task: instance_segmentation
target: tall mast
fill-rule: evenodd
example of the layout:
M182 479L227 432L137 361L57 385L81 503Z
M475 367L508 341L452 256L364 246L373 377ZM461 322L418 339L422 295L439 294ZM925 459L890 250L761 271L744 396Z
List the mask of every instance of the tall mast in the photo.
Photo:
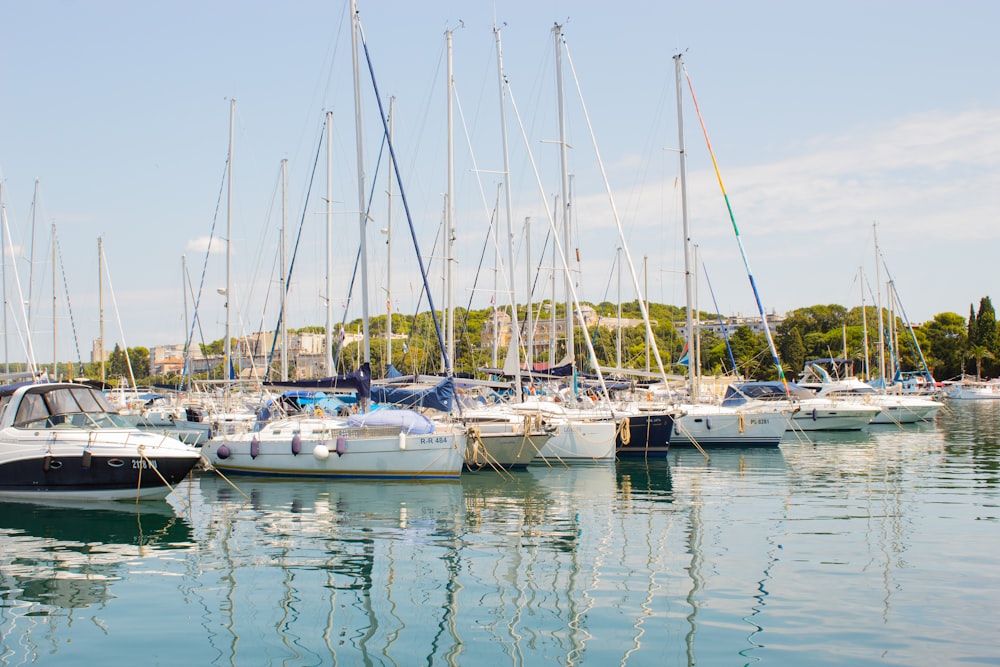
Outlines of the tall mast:
M699 282L697 268L699 264L698 244L692 244L692 276L694 299L694 303L692 315L694 330L694 340L692 346L693 356L689 357L694 361L696 384L696 395L700 396L702 375L701 370L701 337L700 306L698 286Z
M533 371L534 348L533 314L532 291L532 267L531 244L531 235L530 231L531 227L530 218L526 216L524 231L526 262L525 260L526 272L526 324L527 346L526 361L529 374Z
M878 313L879 339L878 349L879 355L878 361L879 377L884 387L885 379L885 345L884 324L881 300L880 272L879 267L879 252L877 236L877 225L873 223L874 250L875 252L875 269L876 297Z
M281 164L282 198L282 212L280 236L280 284L281 304L280 315L281 319L280 336L281 350L280 359L281 371L280 378L283 382L288 380L288 361L287 354L288 344L286 310L286 291L287 287L286 280L286 233L287 211L287 159L282 159Z
M39 180L36 178L35 183L32 207L31 239L29 253L29 284L27 304L27 327L30 334L32 328L33 302L34 271L35 257L35 236L37 217L39 186Z
M187 270L186 263L186 255L182 255L182 290L184 321L184 334L185 346L183 352L184 365L182 372L182 383L186 379L188 372L190 342L189 335L188 296Z
M359 215L362 293L362 316L364 359L365 363L370 362L369 304L367 258L367 218L365 188L365 177L363 148L362 99L361 101L358 38L360 23L355 0L351 0L351 10L353 19L352 40L352 56L354 79L354 91L357 161L357 172Z
M57 280L56 247L56 227L54 223L52 225L52 316L53 326L53 379L58 381L57 333L57 292L56 288Z
M455 362L454 301L454 244L455 240L454 199L454 157L453 134L453 90L454 84L452 58L452 30L446 30L447 72L447 190L445 218L446 240L445 276L446 290L446 336L447 358L453 366ZM451 376L453 369L445 368L445 374Z
M2 302L3 312L2 319L4 346L4 364L5 372L9 374L10 370L8 347L8 334L9 330L7 320L8 307L6 281L7 248L6 239L6 214L2 194L2 183L0 183L0 263L0 274L2 274Z
M558 363L556 356L556 336L557 332L556 325L556 289L557 243L553 242L551 251L552 271L550 275L550 336L549 365L550 369ZM557 195L554 210L558 210L558 197Z
M643 280L644 278L643 292L647 305L646 309L648 314L648 256L644 255L643 260ZM645 341L645 372L649 374L651 367L651 341L648 335Z
M562 203L561 214L564 236L564 247L567 255L572 244L572 233L570 227L569 206L570 208L567 156L567 149L562 68L562 39L561 24L556 24L552 29L556 50L555 63L557 83L557 101L559 120L559 135ZM565 314L567 342L567 352L575 369L574 320L572 302L572 277L568 271L564 278L565 284L566 310Z
M332 293L332 248L333 242L332 227L332 113L328 110L326 120L327 146L327 185L326 208L326 280L325 284L326 302L325 375L332 377L334 373L332 347L333 336Z
M386 356L385 369L392 363L392 315L393 315L391 278L392 258L392 213L393 179L394 170L392 153L390 150L388 174L388 203L386 232L387 258L386 297L387 314L386 333ZM391 96L389 103L389 141L393 140L394 111L395 97Z
M863 352L864 356L863 363L863 376L866 382L871 379L870 372L870 355L868 339L867 320L865 301L865 282L863 272L863 266L859 270L861 289L861 303L862 313L863 335Z
M103 239L100 235L98 238L98 255L99 291L99 347L98 347L100 371L100 378L103 384L106 380L105 357L104 330L103 282Z
M616 358L616 368L622 369L622 314L621 291L621 247L618 247L616 251L617 272L618 276L617 295L617 319Z
M235 109L235 99L231 99L230 112L229 151L227 163L227 226L225 307L226 315L224 349L224 403L224 411L229 411L231 399L230 370L232 366L231 331L231 313L233 300L232 289L232 228L233 170L234 127Z
M518 354L519 360L520 346L520 330L518 321L517 304L514 287L514 262L512 212L512 203L510 187L510 172L508 142L506 120L505 87L501 39L499 29L494 28L497 50L497 58L500 110L501 132L503 156L503 173L507 230L508 266L509 278L506 282L510 291L511 315L511 334L510 345L514 347ZM514 382L514 396L519 400L521 396L521 390L522 382L520 361L518 361L515 371ZM530 347L527 357L531 357Z
M688 214L688 207L686 191L686 155L683 126L682 62L680 54L674 56L675 63L677 102L679 165L681 192L682 230L684 241L684 260L686 309L685 333L688 344L688 385L689 397L693 400L696 396L696 378L695 357L693 353L694 337L694 326L692 309L693 301L693 278L690 248L691 242Z

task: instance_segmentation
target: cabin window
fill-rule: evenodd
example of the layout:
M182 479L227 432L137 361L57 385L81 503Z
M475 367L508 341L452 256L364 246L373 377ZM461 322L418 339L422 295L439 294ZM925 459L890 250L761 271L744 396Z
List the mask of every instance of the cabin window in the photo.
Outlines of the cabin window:
M80 408L69 389L55 389L44 394L50 410L53 415L62 415L80 413Z
M23 396L18 409L14 424L15 427L26 428L37 422L42 422L47 419L50 415L49 411L41 395L36 393L28 393Z
M84 412L105 412L93 391L87 388L74 388L70 390Z

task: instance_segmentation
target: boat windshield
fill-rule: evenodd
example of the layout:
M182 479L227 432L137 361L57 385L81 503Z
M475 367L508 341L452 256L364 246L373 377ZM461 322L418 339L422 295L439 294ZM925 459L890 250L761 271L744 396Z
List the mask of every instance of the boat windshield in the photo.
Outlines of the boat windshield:
M88 387L42 387L30 390L22 396L13 424L16 428L35 429L64 428L81 428L85 429L125 427L129 424L114 409L102 394Z

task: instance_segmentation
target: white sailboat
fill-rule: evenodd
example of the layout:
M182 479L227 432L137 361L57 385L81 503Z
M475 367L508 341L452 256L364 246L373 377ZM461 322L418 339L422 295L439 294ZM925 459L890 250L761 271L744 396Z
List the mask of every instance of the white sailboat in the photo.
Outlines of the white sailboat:
M692 360L688 365L687 396L678 405L683 414L677 419L671 444L675 446L687 444L710 447L778 446L788 425L788 412L780 409L740 409L698 401L697 364ZM696 336L693 320L693 282L686 188L686 156L683 125L682 58L680 54L674 56L676 77L678 130L682 219L684 243L686 310L686 335L688 341L694 341ZM674 395L661 386L658 392L666 398Z
M233 473L314 477L360 477L390 479L436 479L457 477L462 469L465 438L463 430L451 425L436 423L411 410L381 410L345 417L322 412L289 414L257 424L252 431L217 435L205 447L207 459L218 469ZM364 299L364 334L365 362L361 370L346 377L327 379L332 387L348 382L354 386L362 410L367 406L370 384L369 364L370 354L367 320L367 299ZM352 6L352 30L354 49L355 98L358 102L357 39L361 36L360 18ZM332 300L327 294L327 370L332 370L330 334ZM332 113L327 113L327 134L328 165L332 163L331 131ZM327 290L331 290L332 263L327 245ZM365 214L362 206L361 256L364 261ZM362 176L361 134L358 130L359 180ZM331 218L327 215L327 234L332 244ZM360 114L360 105L356 103L356 115ZM331 201L332 193L328 191L327 202ZM367 269L362 261L362 274Z

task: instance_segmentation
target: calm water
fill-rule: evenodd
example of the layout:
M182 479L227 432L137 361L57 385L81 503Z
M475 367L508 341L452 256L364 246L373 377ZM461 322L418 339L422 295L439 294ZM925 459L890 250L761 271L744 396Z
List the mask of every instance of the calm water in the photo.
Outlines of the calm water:
M451 483L299 482L235 479L239 491L214 475L191 478L168 503L92 505L73 509L0 503L0 664L7 665L433 665L1000 665L1000 491L1000 405L953 404L934 424L814 438L814 444L790 438L779 449L700 453L676 448L665 461L530 470L507 477L481 471Z

